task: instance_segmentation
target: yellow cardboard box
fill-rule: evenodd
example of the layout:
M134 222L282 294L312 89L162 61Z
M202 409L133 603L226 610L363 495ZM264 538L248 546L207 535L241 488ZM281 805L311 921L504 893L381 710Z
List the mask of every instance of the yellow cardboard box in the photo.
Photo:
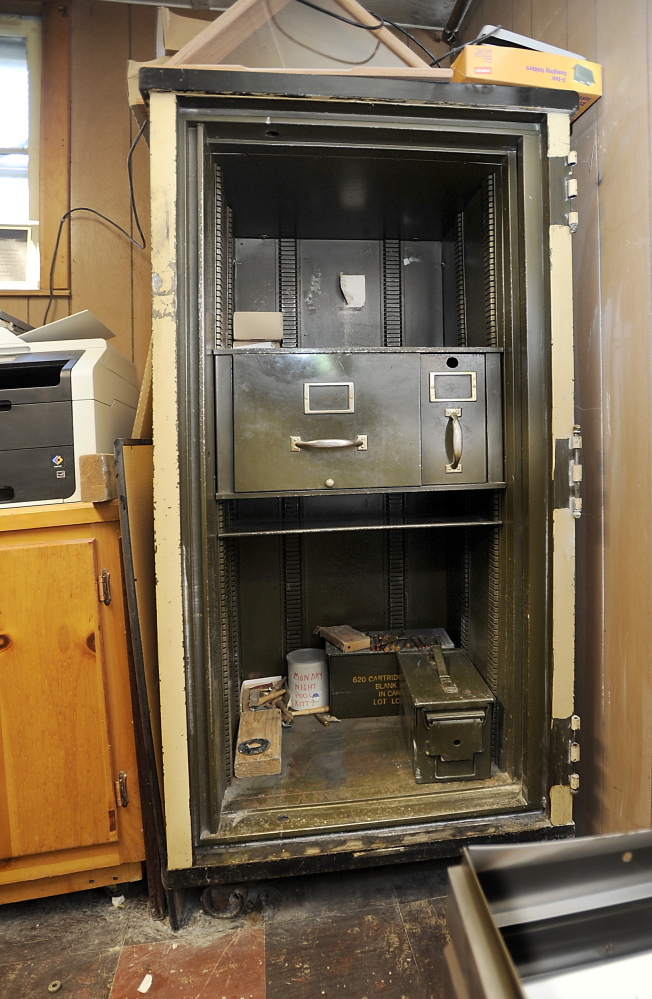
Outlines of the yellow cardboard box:
M579 97L579 107L573 121L602 95L602 67L598 64L566 56L562 56L513 47L484 45L465 47L452 65L454 82L485 82L499 84L531 86L578 92Z

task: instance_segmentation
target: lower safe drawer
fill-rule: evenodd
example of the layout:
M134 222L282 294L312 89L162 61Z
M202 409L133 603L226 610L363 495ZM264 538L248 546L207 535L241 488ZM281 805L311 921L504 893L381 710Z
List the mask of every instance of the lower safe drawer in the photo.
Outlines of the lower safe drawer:
M405 487L503 482L503 470L500 353L496 351L350 351L310 352L284 349L225 353L217 356L218 435L221 457L218 492L278 492ZM225 475L226 454L232 454L232 469Z

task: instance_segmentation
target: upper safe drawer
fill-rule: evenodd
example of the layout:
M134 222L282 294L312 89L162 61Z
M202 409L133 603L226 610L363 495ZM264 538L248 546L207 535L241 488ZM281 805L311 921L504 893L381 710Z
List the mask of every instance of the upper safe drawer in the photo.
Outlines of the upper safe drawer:
M493 351L409 351L309 352L281 349L217 355L218 443L218 493L290 493L320 490L406 488L423 486L502 482L503 474L500 353Z
M393 355L377 353L293 353L280 350L258 354L236 354L233 358L233 406L235 491L243 492L411 486L420 485L420 403L414 386L418 383L419 358L415 355Z

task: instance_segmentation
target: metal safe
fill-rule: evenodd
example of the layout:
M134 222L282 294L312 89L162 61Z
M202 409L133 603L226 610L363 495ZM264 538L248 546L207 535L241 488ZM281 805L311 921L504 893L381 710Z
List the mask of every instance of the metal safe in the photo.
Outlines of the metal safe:
M140 70L151 118L155 488L159 648L168 886L215 883L450 854L482 836L541 837L571 833L575 772L569 761L577 730L573 701L574 529L580 505L571 468L582 444L573 414L569 125L575 96L555 91L293 74L151 67ZM458 738L469 752L459 761L447 745L450 715L428 734L434 780L418 782L396 713L351 714L327 728L304 716L283 734L281 775L239 779L232 774L242 681L284 674L287 651L320 644L315 627L343 623L372 634L445 629L456 649L449 673L469 668L477 679L479 704L455 707ZM271 348L234 345L234 313L271 313L282 329Z

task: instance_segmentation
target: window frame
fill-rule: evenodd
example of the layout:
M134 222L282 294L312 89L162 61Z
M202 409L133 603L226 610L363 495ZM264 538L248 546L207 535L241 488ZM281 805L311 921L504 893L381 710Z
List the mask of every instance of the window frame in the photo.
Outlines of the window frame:
M40 252L40 277L39 286L17 289L0 288L0 307L2 298L28 298L49 295L49 275L59 219L70 207L70 136L71 128L70 21L68 5L60 0L46 0L40 3L24 0L0 1L0 15L17 14L41 18L41 36L39 142L37 163L38 177L35 187L39 204L38 228ZM54 272L53 289L57 297L70 296L70 245L68 233L64 232L58 249Z

